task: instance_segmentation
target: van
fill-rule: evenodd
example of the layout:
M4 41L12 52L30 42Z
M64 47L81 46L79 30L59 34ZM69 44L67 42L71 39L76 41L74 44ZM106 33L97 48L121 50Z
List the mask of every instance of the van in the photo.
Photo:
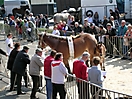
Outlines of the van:
M22 6L27 6L28 5L31 10L31 6L29 0L4 0L4 5L6 13L6 15L12 14L12 10L15 8L20 8Z

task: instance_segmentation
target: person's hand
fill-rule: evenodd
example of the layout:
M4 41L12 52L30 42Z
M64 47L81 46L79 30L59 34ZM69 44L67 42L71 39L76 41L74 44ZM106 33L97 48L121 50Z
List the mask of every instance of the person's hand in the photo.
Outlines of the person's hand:
M109 38L109 35L106 35L106 38Z

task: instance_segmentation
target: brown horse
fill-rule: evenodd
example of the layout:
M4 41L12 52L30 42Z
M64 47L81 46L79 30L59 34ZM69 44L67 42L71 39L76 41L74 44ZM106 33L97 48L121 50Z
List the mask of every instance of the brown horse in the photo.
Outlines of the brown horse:
M82 34L81 34L78 36L74 38L73 37L74 51L74 58L76 58L82 55L83 52L87 50L90 54L90 62L92 65L92 58L95 56L99 56L99 58L102 54L102 47L101 49L102 45L101 44L97 44L97 43L96 39L90 34L84 33ZM47 45L51 47L49 48L56 50L58 52L62 52L63 54L64 62L67 67L69 67L68 61L70 56L68 44L67 38L65 36L65 38L61 36L52 35L52 34L45 33L42 35L43 34L39 35L39 40L38 47L45 48ZM104 68L103 66L102 68Z

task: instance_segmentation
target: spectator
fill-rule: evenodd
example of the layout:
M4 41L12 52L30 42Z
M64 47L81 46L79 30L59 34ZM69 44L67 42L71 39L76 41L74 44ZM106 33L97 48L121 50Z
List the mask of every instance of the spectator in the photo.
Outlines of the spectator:
M43 28L45 25L46 21L44 16L42 15L44 14L40 14L40 17L38 26L39 28Z
M14 62L12 71L16 73L17 75L16 82L17 80L17 95L24 94L25 94L25 93L21 91L21 86L22 76L26 75L25 74L26 68L28 63L29 65L30 63L29 55L27 54L29 49L26 45L25 47L24 45L23 50L20 51L17 55Z
M118 29L119 25L119 24L118 20L114 20L114 18L115 17L111 16L109 21L107 22L110 23L111 23L112 27Z
M10 80L11 86L10 87L10 91L13 91L14 89L15 82L16 74L16 73L12 71L13 65L16 57L19 51L20 47L20 43L15 43L14 48L11 52L7 63L7 69L11 70L10 71L10 76L11 74Z
M128 30L126 32L124 36L124 44L126 47L126 51L128 51L128 46L130 46L131 49L132 45L132 25L130 23L128 26ZM132 48L130 51L130 58L129 58L131 61L132 57ZM130 43L131 44L129 44L129 43Z
M29 16L29 20L33 22L35 25L35 16L34 18L33 13L30 13Z
M117 33L117 37L118 35L117 39L117 43L116 46L118 51L120 47L119 46L119 42L122 46L122 51L121 51L123 55L122 59L126 59L125 52L126 54L125 47L123 45L123 38L127 30L126 21L124 20L121 21L121 26L119 26Z
M65 21L63 21L63 25L64 25L62 29L62 31L64 34L64 36L67 36L68 27Z
M73 32L76 36L77 35L83 32L81 27L80 27L78 22L75 22L75 26L73 30Z
M9 18L9 26L11 26L15 25L15 24L14 20L10 17Z
M84 33L91 33L90 23L87 22L87 19L84 19L84 25L83 29Z
M7 36L7 37L5 41L6 46L7 54L10 55L11 50L12 52L13 46L12 33L9 33Z
M49 28L49 21L47 13L45 16L46 24L46 28Z
M5 17L4 20L4 24L8 24L8 17Z
M116 6L115 9L116 18L119 22L120 17L119 14L120 14L118 8Z
M57 25L57 29L61 31L64 26L63 22L60 20L60 21Z
M107 26L108 20L106 16L104 16L104 19L102 24L106 30Z
M88 22L89 23L93 23L93 19L90 13L87 18Z
M52 93L53 91L52 95L52 99L56 99L57 95L57 91L58 93L59 91L60 99L65 99L66 93L64 86L64 81L65 77L68 73L68 71L63 62L63 54L61 53L57 53L55 57L55 59L56 60L52 61L51 66L52 70L51 68L52 74L51 78L52 82L53 89Z
M107 48L108 53L106 54L110 57L108 58L112 58L113 56L113 44L114 46L113 42L114 44L113 40L114 41L112 37L116 35L116 29L114 27L113 29L110 23L107 23L107 27L106 36L106 42L105 40L106 44L105 45Z
M71 15L68 15L67 24L69 27L72 21L71 16Z
M37 29L39 25L39 16L36 16L35 19Z
M100 30L98 38L99 42L104 43L104 38L107 30L102 26L104 25L100 25L99 28Z
M97 85L101 87L102 87L102 84L103 80L101 76L103 75L101 75L101 71L98 67L98 66L100 63L100 58L98 57L94 57L93 60L93 67L92 65L91 69L88 70L88 80L89 82ZM101 89L93 85L91 85L91 87L90 90L91 88L92 99L96 99L96 96L95 98L96 95L95 96L96 93L97 92ZM102 93L100 90L99 95L102 95ZM106 76L104 76L102 77L106 78ZM99 97L98 99L100 99Z
M36 93L39 86L39 81L41 66L42 68L44 64L43 63L42 56L41 58L42 54L42 49L36 49L35 54L31 59L29 67L29 73L32 78L33 84L32 93L31 91L30 99L36 99Z
M91 34L95 35L96 40L98 41L98 35L100 30L99 27L95 26L95 24L94 23L90 23L91 33Z
M95 12L93 22L97 27L99 24L99 16L98 12Z
M84 52L82 55L82 56L81 60L77 60L73 62L73 75L74 73L76 77L82 79L82 80L86 80L86 82L88 77L87 70L87 65L84 63L89 59L90 55L88 52ZM79 80L77 80L78 91L79 95L79 99L90 99L89 92L89 88L87 84L88 83L84 83Z
M4 5L1 6L1 11L3 19L6 17L5 13L6 13Z
M58 29L57 31L57 26L55 24L54 29L52 32L52 34L60 36L60 33Z
M110 9L109 12L110 12L110 16L113 16L116 21L116 13L112 11L114 10Z
M53 99L51 98L52 96L52 88L51 75L51 62L53 61L56 54L56 51L52 50L49 56L46 57L44 61L44 74L46 82L46 87L47 95L47 99Z
M71 20L70 27L73 29L75 25L75 20L74 16L71 16Z

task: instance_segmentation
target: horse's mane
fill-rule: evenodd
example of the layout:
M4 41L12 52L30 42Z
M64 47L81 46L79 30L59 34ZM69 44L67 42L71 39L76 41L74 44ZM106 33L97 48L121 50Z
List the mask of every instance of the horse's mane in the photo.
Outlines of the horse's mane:
M67 40L67 36L60 36L48 33L46 33L46 35L52 38L53 38L61 40ZM74 39L76 39L82 36L80 35L76 35L78 36L70 36ZM69 37L69 36L68 35L68 37Z

